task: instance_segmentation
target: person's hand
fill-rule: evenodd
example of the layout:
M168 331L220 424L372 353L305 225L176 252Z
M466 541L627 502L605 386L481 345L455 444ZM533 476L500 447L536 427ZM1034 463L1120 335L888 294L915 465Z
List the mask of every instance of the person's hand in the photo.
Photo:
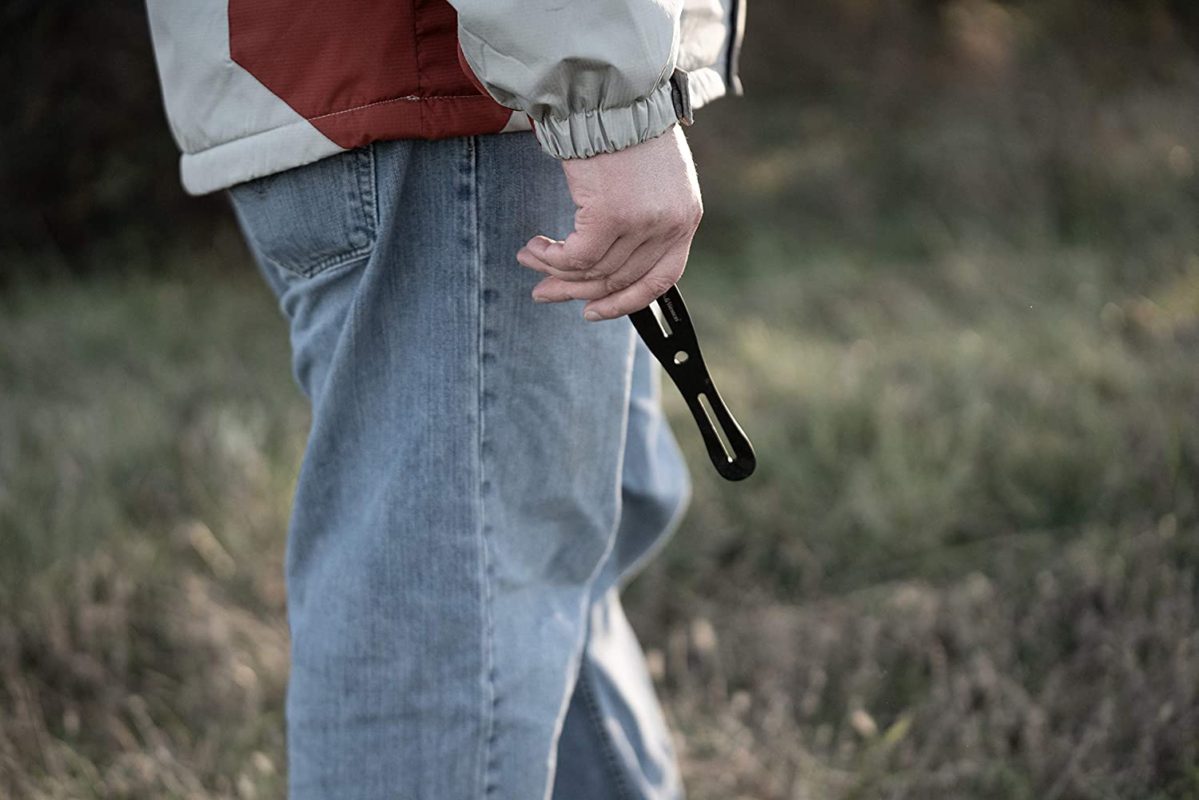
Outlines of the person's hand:
M522 265L548 275L533 289L533 299L542 303L581 299L590 301L583 307L586 320L613 319L643 308L675 284L684 270L690 246L702 214L702 203L694 163L681 127L676 125L662 135L621 151L561 162L577 209L574 229L563 242L540 236L534 237L516 255Z

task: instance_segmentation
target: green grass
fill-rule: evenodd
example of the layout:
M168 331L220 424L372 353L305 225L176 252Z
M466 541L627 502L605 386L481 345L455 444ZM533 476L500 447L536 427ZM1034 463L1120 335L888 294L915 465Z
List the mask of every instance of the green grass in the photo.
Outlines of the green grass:
M1103 255L1088 252L946 253L927 265L878 264L846 257L802 258L775 243L776 251L749 260L771 266L748 270L701 260L693 266L702 331L713 343L712 366L761 450L761 480L732 488L710 479L701 486L702 519L728 517L722 532L714 529L703 561L679 564L692 581L716 563L724 579L744 566L748 582L769 574L775 590L792 599L856 588L888 577L945 575L939 567L990 562L996 541L1035 548L1044 539L1058 544L1094 525L1153 524L1168 513L1194 518L1199 433L1193 420L1198 384L1194 364L1199 306L1199 260L1161 268L1132 290L1112 284Z
M694 798L1183 798L1199 796L1199 635L1196 570L1199 565L1199 262L1149 263L1131 283L1103 253L1080 249L1015 252L984 248L949 250L923 264L847 251L810 254L779 234L729 258L702 247L683 282L714 374L759 449L760 473L744 485L717 480L680 402L668 391L668 407L696 475L696 503L678 536L630 590L630 605L676 729ZM0 312L0 709L0 796L49 798L282 797L282 702L287 660L280 558L289 496L308 419L291 382L283 323L249 265L220 268L203 262L150 274L26 288L4 297Z
M687 746L689 770L699 797L1184 798L1199 795L1199 631L1196 627L1199 514L1199 260L1143 265L1141 280L1129 283L1108 256L1083 250L1033 252L947 251L923 265L804 255L777 242L739 262L696 262L687 279L717 378L758 447L762 472L745 485L725 485L713 476L676 400L672 409L697 474L696 503L682 534L633 589L634 619L661 651L663 684Z
M695 503L676 538L629 589L627 602L679 742L691 800L1199 800L1199 102L1199 65L1188 3L847 2L823 0L796 12L788 2L751 3L745 99L705 111L689 135L700 164L707 214L684 284L711 371L758 448L760 472L737 486L715 478L691 421L668 386L665 400L695 474ZM5 286L0 295L0 799L282 798L282 705L287 666L281 555L290 495L308 418L288 373L287 339L274 304L240 250L218 237L213 253L182 252L155 268L116 269L163 237L138 182L161 188L164 168L126 135L64 149L139 166L95 197L58 181L50 209L22 196L13 241L0 243L4 275L67 274L76 262L95 277ZM47 235L60 247L28 261L9 252ZM171 217L179 248L211 229ZM85 237L93 222L111 241Z
M287 661L280 545L306 415L288 381L286 344L265 291L248 280L202 274L207 263L183 280L140 277L24 291L4 299L0 332L0 591L0 796L59 798L281 796L281 701Z

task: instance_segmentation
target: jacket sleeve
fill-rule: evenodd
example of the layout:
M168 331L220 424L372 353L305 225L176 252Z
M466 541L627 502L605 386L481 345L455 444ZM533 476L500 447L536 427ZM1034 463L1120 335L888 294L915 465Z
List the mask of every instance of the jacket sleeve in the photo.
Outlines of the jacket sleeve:
M681 0L449 0L458 12L458 34L464 60L491 96L501 104L529 115L543 149L557 158L584 158L629 147L661 134L677 121L669 80L677 59Z

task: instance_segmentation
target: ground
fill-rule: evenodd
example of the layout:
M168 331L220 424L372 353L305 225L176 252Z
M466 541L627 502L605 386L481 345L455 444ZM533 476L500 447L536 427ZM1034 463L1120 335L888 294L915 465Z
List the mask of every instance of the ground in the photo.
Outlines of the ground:
M677 738L694 800L813 798L1199 798L1199 505L1199 259L1180 257L1132 274L1110 253L1080 246L1026 247L957 243L926 257L808 248L781 234L728 248L702 239L683 283L711 369L759 451L759 473L743 484L725 484L712 471L692 423L668 383L665 399L695 476L696 500L675 539L626 593ZM182 252L169 268L18 287L0 299L0 746L0 796L43 798L282 797L282 701L287 651L281 564L288 500L309 418L290 377L283 321L243 253L218 247L221 256Z

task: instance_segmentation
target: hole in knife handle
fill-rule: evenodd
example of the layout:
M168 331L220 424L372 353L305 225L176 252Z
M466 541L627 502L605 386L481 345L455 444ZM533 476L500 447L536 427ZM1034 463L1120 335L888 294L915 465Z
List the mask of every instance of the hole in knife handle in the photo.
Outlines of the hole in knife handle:
M686 363L689 358L688 352L681 350L675 353L673 360L676 365L680 365Z
M669 338L673 332L671 327L656 299L651 303L649 307L662 332L663 336Z
M709 399L706 393L700 392L698 395L698 401L703 409L709 423L714 430L725 455L726 461L731 462L734 460L734 451L722 426L717 421L716 416Z

